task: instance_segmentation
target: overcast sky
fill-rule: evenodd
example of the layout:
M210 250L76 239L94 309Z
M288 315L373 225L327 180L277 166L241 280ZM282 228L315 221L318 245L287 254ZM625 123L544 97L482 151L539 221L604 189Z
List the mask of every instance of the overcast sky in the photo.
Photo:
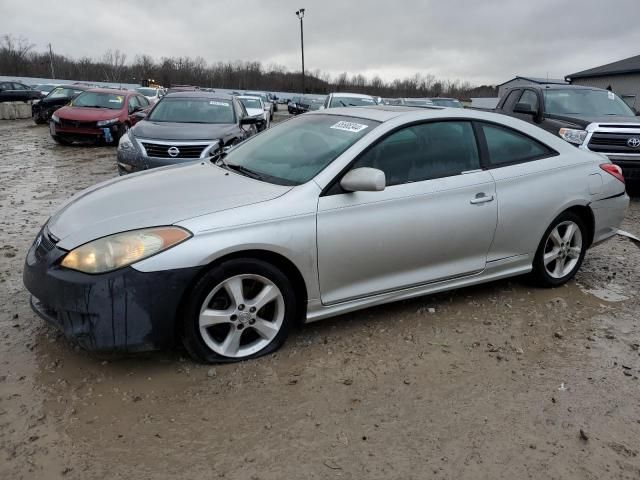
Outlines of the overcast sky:
M570 73L640 54L640 0L368 0L245 0L173 1L153 0L119 1L67 0L60 2L33 0L23 4L12 0L0 0L0 33L26 38L42 51L50 41L56 52L74 57L86 56L99 57L108 49L122 49L131 61L136 54L144 53L154 56L202 56L209 62L232 60L259 60L264 64L279 63L291 70L300 69L300 32L295 10L305 7L305 62L307 70L319 69L334 75L344 72L378 75L387 80L419 72L443 78L467 80L475 84L499 84L517 75L561 78Z

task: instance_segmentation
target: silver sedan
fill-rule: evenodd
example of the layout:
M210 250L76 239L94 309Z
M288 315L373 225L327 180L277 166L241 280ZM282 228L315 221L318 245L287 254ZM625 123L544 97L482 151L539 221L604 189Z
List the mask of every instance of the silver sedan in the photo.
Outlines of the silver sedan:
M205 362L232 361L264 355L281 347L295 321L309 322L370 306L528 273L540 286L553 287L569 281L580 267L588 248L615 235L629 202L620 169L598 154L580 150L555 136L515 118L477 111L434 107L426 109L378 106L333 109L303 115L268 130L211 160L131 175L91 187L62 206L43 227L27 255L23 278L36 312L59 327L66 336L87 349L133 351L163 348L181 340L195 359Z

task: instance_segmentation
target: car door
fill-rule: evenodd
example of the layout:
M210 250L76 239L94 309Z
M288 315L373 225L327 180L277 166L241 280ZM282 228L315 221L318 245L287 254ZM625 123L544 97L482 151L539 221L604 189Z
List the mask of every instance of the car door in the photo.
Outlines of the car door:
M379 141L363 153L350 168L370 167L382 170L386 177L386 189L378 192L345 192L339 186L339 180L319 199L317 221L318 266L322 303L330 304L375 294L477 273L484 269L497 222L497 205L494 182L490 174L480 169L478 149L471 121L440 121L419 124L397 130Z
M573 168L580 168L581 160L577 160L575 167L558 161L556 151L532 137L507 126L490 123L478 122L477 127L480 142L487 155L487 172L491 173L496 183L496 190L500 205L497 230L488 257L488 261L507 259L517 260L517 257L534 253L545 229L547 228L558 206L566 204L583 191L587 180L572 172Z
M13 82L12 99L14 101L26 101L30 100L34 96L34 92L26 86L16 82Z

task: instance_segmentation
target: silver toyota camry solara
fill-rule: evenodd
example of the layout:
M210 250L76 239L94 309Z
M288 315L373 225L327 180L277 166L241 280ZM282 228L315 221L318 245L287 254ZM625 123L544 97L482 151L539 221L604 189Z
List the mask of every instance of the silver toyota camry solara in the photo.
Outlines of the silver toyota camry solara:
M270 353L282 345L295 321L309 322L379 304L529 273L541 286L561 286L576 274L589 247L614 236L629 203L620 169L603 156L577 148L535 126L513 118L485 112L434 107L426 109L376 106L332 109L302 115L259 134L215 159L135 174L96 185L73 197L47 221L27 254L23 277L35 310L85 349L135 351L163 348L180 339L194 359L205 362L234 361Z

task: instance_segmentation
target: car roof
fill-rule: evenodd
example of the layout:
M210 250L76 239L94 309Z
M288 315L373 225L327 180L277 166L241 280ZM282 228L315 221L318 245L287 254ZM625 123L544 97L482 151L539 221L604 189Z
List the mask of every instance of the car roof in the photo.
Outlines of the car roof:
M518 88L520 89L533 87L547 90L603 90L605 89L589 86L578 85L564 84L528 84L526 85L521 85L517 87L513 87L508 90L512 90Z
M373 96L365 94L352 93L342 92L336 92L331 94L334 97L340 97L361 98L374 98Z
M89 89L85 91L96 93L110 94L119 95L129 95L127 94L138 93L127 90L112 89L106 88L89 88Z
M382 123L405 116L423 120L443 118L449 119L453 118L486 120L490 121L494 121L498 118L504 120L505 116L499 113L487 112L475 109L465 109L434 106L419 107L380 105L373 106L333 108L310 112L304 115L325 115L344 116L367 119L377 121Z
M202 91L200 90L193 91L178 91L169 93L162 98L198 98L213 99L231 101L234 96L222 93Z

